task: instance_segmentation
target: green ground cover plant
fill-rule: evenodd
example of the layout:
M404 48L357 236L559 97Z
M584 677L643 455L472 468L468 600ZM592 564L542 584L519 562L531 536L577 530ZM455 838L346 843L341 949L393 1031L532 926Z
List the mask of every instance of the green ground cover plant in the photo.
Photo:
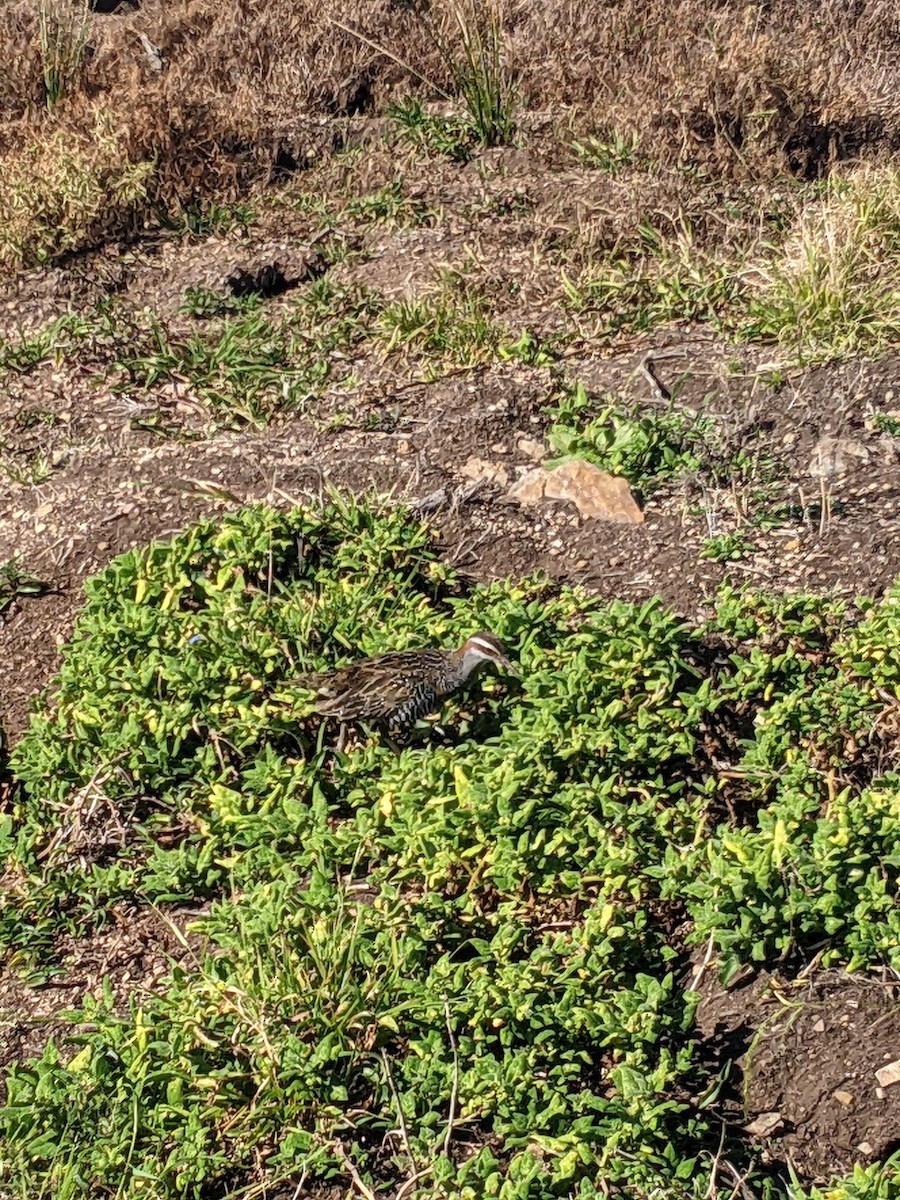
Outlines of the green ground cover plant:
M624 476L637 492L649 496L662 482L696 473L709 457L715 435L714 421L707 417L675 407L636 410L614 395L599 400L590 396L582 384L578 383L561 391L555 405L547 410L553 421L547 432L548 445L560 461L572 458L585 458L612 474Z
M900 781L890 758L900 644L900 589L859 611L831 601L724 592L709 623L692 628L658 604L608 603L538 578L467 588L439 558L430 532L400 510L334 499L323 510L251 508L117 558L92 581L56 681L9 759L18 788L0 833L7 889L0 903L0 941L8 966L36 984L53 972L61 935L87 936L130 907L210 900L195 958L176 967L160 993L116 1008L111 994L83 1002L69 1039L53 1039L37 1060L11 1068L0 1123L0 1164L13 1197L266 1195L304 1180L449 1198L588 1196L616 1186L635 1196L705 1197L716 1193L710 1164L720 1142L689 1032L695 997L675 984L684 949L659 914L670 907L689 916L692 941L717 947L724 970L815 946L828 962L899 967ZM489 676L443 709L440 730L425 722L399 755L374 735L338 754L296 676L382 649L455 642L487 626L505 641L522 667L520 681ZM895 1196L890 1167L876 1165L825 1196ZM787 1195L743 1163L761 1196Z

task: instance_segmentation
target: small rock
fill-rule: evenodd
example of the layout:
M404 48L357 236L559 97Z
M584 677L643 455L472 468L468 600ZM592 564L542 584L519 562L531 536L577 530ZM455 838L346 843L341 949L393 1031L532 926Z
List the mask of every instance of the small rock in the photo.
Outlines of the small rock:
M471 456L462 467L462 475L473 481L483 481L487 483L494 483L500 486L506 486L508 482L508 474L505 467L501 464L492 463L477 456Z
M870 1158L874 1153L874 1148L868 1141L863 1141L856 1146L857 1151Z
M644 518L625 480L608 474L594 465L582 460L573 460L562 464L551 470L536 468L529 471L518 480L509 491L508 495L522 505L537 504L545 500L562 500L574 503L583 518L597 518L620 524L640 524Z
M881 1088L887 1088L900 1083L900 1058L875 1071L875 1076L877 1081Z
M517 451L523 456L533 461L539 461L544 457L545 451L543 442L526 436L522 436L518 438L516 445Z
M492 453L499 454L505 454L507 450L506 444L502 442L498 442L491 445L490 449Z
M52 511L54 506L53 503L48 501L40 505L34 512L34 516L37 518L42 518L48 515Z
M754 1137L768 1137L782 1125L782 1117L780 1111L763 1112L750 1123L744 1127L745 1132Z
M410 443L406 440L400 440L397 444L397 451L399 455L407 455L410 451Z
M846 1106L852 1105L853 1101L853 1096L851 1093L841 1090L837 1090L832 1093L834 1099Z
M825 1031L825 1022L823 1018L819 1018L812 1027L813 1031L817 1033L821 1033Z
M788 553L796 552L800 547L801 543L799 538L794 538L784 543L783 550Z
M806 472L813 478L829 478L845 474L855 459L859 465L867 463L870 457L868 448L861 442L847 438L837 438L826 435L819 439L812 451Z

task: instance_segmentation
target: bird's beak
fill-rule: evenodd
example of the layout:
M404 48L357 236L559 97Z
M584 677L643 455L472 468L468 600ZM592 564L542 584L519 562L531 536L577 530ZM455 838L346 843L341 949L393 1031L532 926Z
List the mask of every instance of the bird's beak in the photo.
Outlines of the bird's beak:
M507 657L503 656L502 658L497 659L498 665L502 665L509 674L516 678L520 678L520 673Z

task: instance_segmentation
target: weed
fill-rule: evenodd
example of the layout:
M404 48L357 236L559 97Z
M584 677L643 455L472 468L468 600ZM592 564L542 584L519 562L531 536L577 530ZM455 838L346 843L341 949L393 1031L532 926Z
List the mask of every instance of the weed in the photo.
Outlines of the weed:
M489 317L490 308L486 296L466 286L458 287L451 282L433 293L414 300L399 301L384 308L378 320L378 330L387 353L400 349L441 360L442 364L468 366L491 360L497 350L503 331Z
M411 97L387 107L387 114L414 146L427 152L444 156L459 162L468 162L471 158L472 132L469 123L462 117L444 117L427 114L418 100Z
M690 224L682 216L676 236L665 236L651 225L644 222L638 229L639 245L628 251L621 250L586 268L574 279L564 270L561 277L565 305L576 315L589 314L595 317L595 334L609 339L622 332L647 331L666 321L702 321L717 329L725 329L732 312L739 307L743 291L736 262L718 257L697 247Z
M556 405L548 410L554 421L547 433L548 444L562 458L586 458L612 474L623 475L640 494L649 495L662 481L697 472L712 431L712 422L707 418L672 409L631 416L617 398L609 398L599 409L580 383L558 396Z
M222 294L206 287L189 287L184 290L178 312L204 319L208 319L238 312L251 312L260 308L261 302L259 295L251 294L245 297L238 297Z
M339 291L323 278L298 294L293 308L274 320L253 296L226 306L226 316L208 327L185 334L173 334L166 324L151 317L118 352L117 365L125 377L120 386L146 390L169 378L187 384L202 402L230 417L262 423L279 412L296 410L332 378L337 362L364 336L366 321L374 312L374 299L362 290ZM188 299L196 311L209 314L210 297L202 293Z
M738 529L730 533L722 534L706 539L700 553L701 557L721 562L737 561L752 553L754 549L753 543L743 530Z
M892 437L900 437L900 417L890 413L877 412L872 415L871 422L872 427L879 432L887 434Z
M590 136L582 141L575 140L572 144L572 149L578 163L584 167L615 175L638 162L638 149L639 143L636 133L626 136L616 132L606 139Z
M11 559L0 565L0 614L10 607L17 597L24 596L39 596L45 594L49 589L50 585L35 576L21 570L16 559Z
M437 216L437 212L423 201L405 196L401 180L396 179L389 184L373 193L350 199L345 208L345 214L349 218L370 223L392 222L402 226L429 226L434 224Z
M47 107L52 109L72 87L78 77L86 49L89 12L89 0L40 0L38 11L39 43Z
M215 235L223 236L238 230L245 233L257 222L257 214L254 208L247 204L235 205L223 205L213 200L182 204L165 215L165 224L176 236L202 239Z
M465 107L465 123L471 136L486 147L511 143L515 129L516 87L511 74L503 60L500 10L495 0L481 7L473 0L459 0L450 10L450 34L438 29L427 16L419 14L425 28L447 71L453 79L457 96ZM335 20L336 25L407 69L449 101L453 98L446 91L388 48ZM407 103L400 108L400 122L408 128L423 128L417 108Z
M13 482L28 487L37 486L49 479L52 473L52 466L48 458L40 452L35 452L26 464L20 464L10 460L0 460L0 472Z

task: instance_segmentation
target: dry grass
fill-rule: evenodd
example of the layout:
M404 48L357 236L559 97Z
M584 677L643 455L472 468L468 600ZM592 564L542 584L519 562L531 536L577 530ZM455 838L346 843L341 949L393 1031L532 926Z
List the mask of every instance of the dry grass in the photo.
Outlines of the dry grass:
M900 321L900 169L867 165L845 176L828 180L820 201L808 204L799 212L794 229L776 257L760 269L761 283L752 306L753 334L773 336L805 362L880 351L896 341Z
M35 0L9 0L0 34L0 57L11 66L0 82L0 168L17 172L35 145L53 161L53 147L71 144L87 156L100 103L111 120L95 163L81 162L87 177L107 178L110 143L118 145L123 178L134 164L153 160L155 170L144 178L143 217L209 198L225 201L266 180L285 147L302 167L310 146L322 140L321 119L382 112L388 103L413 93L430 99L429 85L459 95L447 46L465 62L466 26L460 32L458 0L434 0L426 11L402 2L373 6L369 0L275 0L250 8L240 0L145 0L139 12L88 18L86 51L52 113L47 114L46 47L43 55ZM497 64L527 110L570 107L577 136L630 147L642 161L680 162L733 178L760 180L787 174L809 179L826 174L836 160L900 147L900 21L893 0L869 0L860 13L835 0L811 8L802 0L750 4L729 0L711 10L691 0L628 0L600 10L566 0L541 5L510 0L498 10ZM19 243L33 246L20 262L87 244L92 223L79 221L54 244L16 234ZM81 0L52 0L58 11L73 10L73 28Z
M38 263L78 248L112 230L119 229L142 207L153 172L152 161L131 162L121 129L108 114L95 109L93 126L84 132L72 130L49 120L35 126L22 146L7 151L0 176L0 266L13 269Z

